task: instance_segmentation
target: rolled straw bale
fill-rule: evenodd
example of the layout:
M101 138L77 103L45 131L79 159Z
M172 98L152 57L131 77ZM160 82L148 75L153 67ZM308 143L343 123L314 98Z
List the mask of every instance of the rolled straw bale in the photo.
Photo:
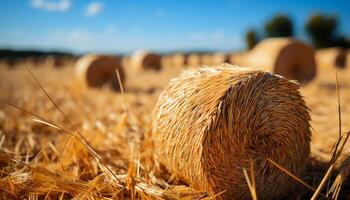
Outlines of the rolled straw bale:
M45 63L45 58L42 56L32 56L28 59L30 63L31 68L32 67L39 67L43 64Z
M183 67L187 65L187 55L180 53L176 53L177 54L173 54L172 58L173 64L175 67Z
M262 67L266 70L283 76L288 79L297 80L302 83L306 83L314 78L316 74L316 65L315 61L314 50L306 44L291 38L268 38L259 43L248 53L240 55L242 56L239 64L244 66L251 67Z
M345 58L346 68L349 69L350 69L350 51L348 48L348 51L346 53L346 60Z
M319 67L332 68L336 67L341 69L346 67L346 59L347 51L341 48L335 47L333 48L327 48L316 51L316 58L317 64Z
M213 65L213 55L211 54L205 54L201 55L201 64L209 66L209 65Z
M62 57L62 61L64 66L74 66L77 60L77 58L75 56L71 55L66 55Z
M197 67L203 64L202 62L201 55L199 54L189 54L187 61L188 59L188 66L195 67Z
M236 52L229 55L229 63L232 64L237 65L241 65L243 66L246 59L246 56L250 55L249 54L249 52Z
M122 66L125 68L131 68L132 66L131 57L127 56L123 56L122 59Z
M99 55L91 54L83 56L77 61L75 70L78 80L88 87L101 87L105 85L109 86L116 91L120 91L120 87L116 73L116 69L118 69L121 79L122 83L124 82L125 76L122 66L120 57L109 56L105 55Z
M230 63L230 59L229 55L225 54L226 53L222 53L218 52L220 53L216 53L212 55L212 65L219 65L225 63Z
M12 68L16 67L18 63L18 59L14 58L9 58L5 60L5 61L7 68Z
M2 59L0 59L0 67L6 67L7 65L6 60Z
M177 78L172 79L170 84L160 96L152 115L153 119L152 130L156 159L169 171L196 189L208 191L210 194L219 193L226 190L220 198L229 199L250 199L249 190L242 171L243 167L249 168L250 161L254 161L254 171L256 182L256 189L259 199L277 199L282 197L296 182L269 163L266 158L271 159L298 176L302 174L309 159L310 147L310 118L307 107L299 92L299 86L295 83L284 78L264 71L246 68L240 68L227 64L218 67L193 69L185 71Z
M63 67L64 65L64 60L62 59L65 59L61 56L58 56L50 55L46 57L46 64L47 66L58 67L56 68L60 67Z
M132 61L133 65L136 70L157 70L155 71L161 70L161 56L158 54L152 52L144 51L136 51L132 56Z
M173 55L169 54L165 55L164 54L161 58L161 65L167 67L172 67L174 65L173 60Z

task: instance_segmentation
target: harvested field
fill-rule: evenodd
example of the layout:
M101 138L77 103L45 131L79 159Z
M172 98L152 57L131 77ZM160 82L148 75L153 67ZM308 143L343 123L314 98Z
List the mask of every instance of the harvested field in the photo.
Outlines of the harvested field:
M202 190L197 190L185 181L158 169L157 159L154 158L154 145L152 141L152 119L151 114L161 93L167 86L170 79L179 76L181 68L165 67L160 71L146 71L135 76L132 67L125 66L125 94L115 92L108 88L82 90L77 84L74 73L74 64L58 68L47 66L36 67L32 64L29 68L46 91L42 90L24 66L15 66L10 69L5 66L0 66L0 199L115 199L205 199L215 194ZM340 70L335 67L319 69L316 77L307 85L301 86L300 92L310 110L311 137L310 162L305 161L306 171L298 176L309 186L302 184L288 175L270 162L272 168L294 185L286 193L289 199L306 199L311 197L329 168L334 146L338 139L340 130L344 140L350 128L350 107L348 103L350 99L350 69ZM331 175L328 189L326 184L319 194L319 198L327 194L332 185L341 186L339 198L346 199L350 192L350 180L346 176L350 166L348 162L343 162L350 154L350 146L348 142L344 147L341 155L335 164ZM337 86L334 72L338 72L341 119L341 130L339 127ZM245 197L250 198L251 189L243 184L239 187L245 188L246 193ZM254 176L249 163L246 163L248 177ZM337 176L345 177L341 182ZM237 172L243 173L243 169L237 169ZM225 196L216 193L217 197ZM277 183L266 183L272 185Z

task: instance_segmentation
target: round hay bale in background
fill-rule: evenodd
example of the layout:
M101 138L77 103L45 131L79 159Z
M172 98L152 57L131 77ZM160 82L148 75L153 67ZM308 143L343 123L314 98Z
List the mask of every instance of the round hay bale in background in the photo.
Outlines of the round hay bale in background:
M73 55L65 55L62 57L62 61L64 65L65 66L70 66L68 67L73 66L74 66L77 60L77 59L78 58Z
M283 76L289 79L293 80L297 80L301 83L305 83L311 81L315 77L316 73L316 65L315 61L314 50L306 44L291 38L269 38L262 41L255 46L250 52L239 55L242 56L238 59L240 63L234 62L232 63L250 67L262 67L266 70Z
M302 174L309 159L310 147L310 118L307 107L299 92L299 86L295 83L284 78L264 71L245 68L240 68L228 64L212 68L208 67L184 71L178 78L172 79L169 86L161 94L152 115L153 119L152 130L156 159L169 171L196 189L208 191L213 195L227 190L220 197L227 199L246 199L250 198L249 190L242 171L243 167L249 168L250 160L254 162L256 189L259 199L278 199L284 196L296 182L267 161L268 157L298 176Z
M17 67L18 61L18 59L14 58L7 58L9 59L5 59L5 61L7 68L11 68L10 69Z
M30 61L30 66L33 67L39 67L43 65L41 64L45 64L45 58L42 56L32 56L28 58L29 63Z
M83 56L77 61L75 70L78 80L88 87L101 87L106 85L117 91L121 91L116 73L117 68L121 77L121 82L124 83L125 77L124 70L123 70L120 57L101 55L90 54Z
M161 56L158 54L152 52L144 51L138 51L133 54L131 59L134 67L137 71L142 70L154 70L158 71L161 70Z
M64 65L64 63L63 56L60 56L50 55L46 57L46 61L45 62L47 66L56 67L56 68L63 67Z
M181 68L187 65L187 55L180 53L175 53L177 54L173 54L172 59L173 65L176 67L181 67Z
M249 52L236 52L229 55L229 63L232 64L242 66L244 65L244 61L246 60L246 56L249 55Z
M320 67L330 68L330 69L335 67L341 69L347 68L346 67L346 60L347 52L345 49L334 47L336 48L329 48L321 49L316 51L316 57L317 65Z
M165 55L164 54L161 58L161 66L168 67L172 67L174 65L173 60L173 55L169 54Z
M198 67L203 64L202 62L201 55L199 54L189 54L189 55L187 60L188 66L193 67Z
M225 63L230 63L230 58L228 54L222 53L221 52L213 54L212 58L213 62L212 64L215 65L219 65Z
M213 55L211 54L202 54L201 57L201 63L202 65L206 65L208 66L213 64Z
M346 53L345 64L347 69L350 69L350 51L349 49Z
M126 68L132 68L132 64L131 59L129 56L123 56L122 59L122 66Z

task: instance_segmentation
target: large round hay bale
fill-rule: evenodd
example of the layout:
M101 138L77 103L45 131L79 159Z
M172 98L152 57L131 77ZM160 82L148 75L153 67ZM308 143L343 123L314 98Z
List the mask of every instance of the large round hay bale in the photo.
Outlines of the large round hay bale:
M284 76L288 79L297 80L302 83L305 83L310 81L315 77L316 73L316 65L315 61L314 50L306 44L291 38L268 38L257 44L250 52L245 54L241 54L240 62L242 62L238 64L249 67L261 67L268 71Z
M120 90L119 82L116 73L116 69L118 69L121 79L122 83L124 83L125 75L122 66L120 57L101 55L89 54L91 55L86 55L79 58L76 64L75 73L79 81L85 85L89 87L97 87L108 86L117 91L121 91Z
M189 54L188 57L187 62L188 66L193 67L198 67L202 65L203 64L202 62L201 55L199 54Z
M227 64L218 67L193 69L185 71L177 78L172 79L169 86L161 94L152 115L153 119L152 130L156 159L169 171L196 189L207 191L212 194L225 191L221 197L225 199L250 199L249 190L242 171L243 167L249 168L250 160L254 162L257 196L261 199L278 199L283 197L296 182L268 162L268 157L298 176L302 174L309 159L310 147L310 118L307 107L299 92L299 86L295 83L284 78L267 72L246 68L240 68Z
M132 59L133 66L137 71L142 70L157 70L155 71L161 70L161 56L158 54L152 52L144 51L136 51L132 56L131 61Z
M316 51L316 58L317 64L319 67L332 69L333 68L338 68L342 69L346 67L346 61L347 51L341 48L334 47L336 48L327 48Z

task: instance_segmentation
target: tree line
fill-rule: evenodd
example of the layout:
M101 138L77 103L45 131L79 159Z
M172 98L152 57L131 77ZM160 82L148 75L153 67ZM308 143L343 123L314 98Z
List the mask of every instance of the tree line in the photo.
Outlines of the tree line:
M350 48L350 38L347 38L344 34L340 33L339 26L339 20L336 16L332 15L322 14L318 13L309 17L304 26L304 29L308 36L312 44L316 48L323 48L337 46L345 48ZM287 15L277 15L265 23L264 28L263 35L261 36L256 29L251 29L247 31L245 37L247 49L252 49L260 40L264 38L275 37L293 37L295 33L292 19Z

